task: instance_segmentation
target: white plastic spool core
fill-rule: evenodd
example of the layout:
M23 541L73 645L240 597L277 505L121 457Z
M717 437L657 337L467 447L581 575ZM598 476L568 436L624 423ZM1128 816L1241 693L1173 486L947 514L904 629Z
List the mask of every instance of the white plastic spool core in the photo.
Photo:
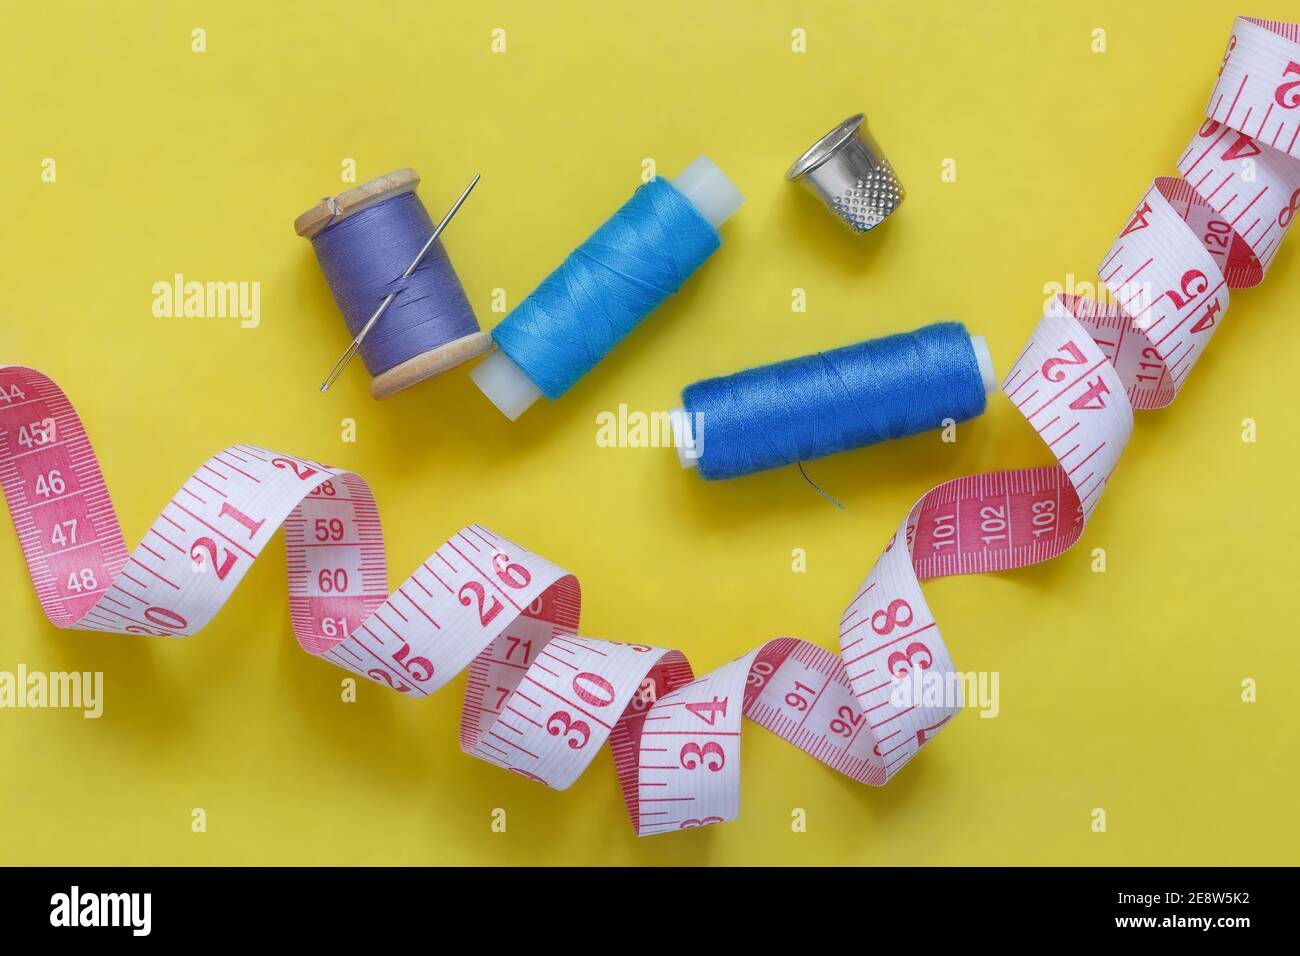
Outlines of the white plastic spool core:
M696 468L702 452L691 415L683 408L679 407L668 412L674 443L682 468ZM970 341L975 354L986 396L998 390L998 383L990 352L983 336L971 336Z
M680 175L670 180L673 186L687 198L706 221L716 230L740 208L744 201L743 196L715 163L701 155L685 168ZM471 379L489 400L510 420L517 420L542 394L522 370L504 353L498 350L493 352L470 373Z
M672 410L668 413L675 447L677 451L682 468L691 468L696 466L701 453L690 415L685 409L680 407Z
M678 176L671 179L671 184L688 199L701 215L717 231L744 203L744 197L718 166L702 154L686 167Z
M503 351L495 350L470 372L471 379L489 400L511 421L516 420L543 395L521 369Z
M990 351L985 339L981 336L971 336L970 341L975 354L986 395L990 395L997 391L999 386Z

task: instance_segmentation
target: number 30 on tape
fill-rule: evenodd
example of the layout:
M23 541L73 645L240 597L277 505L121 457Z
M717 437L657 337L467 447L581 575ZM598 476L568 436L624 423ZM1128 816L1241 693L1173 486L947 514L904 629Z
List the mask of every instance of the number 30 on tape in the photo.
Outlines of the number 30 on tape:
M722 822L738 815L741 722L747 716L855 781L882 785L952 720L961 702L912 703L892 693L899 678L919 670L948 675L955 670L918 582L941 575L1016 568L1057 556L1079 540L1132 430L1132 410L1170 403L1227 310L1229 290L1260 283L1300 205L1300 26L1239 18L1219 71L1206 120L1177 164L1183 178L1158 178L1143 195L1099 269L1115 305L1062 296L1053 301L1005 381L1003 390L1048 445L1056 465L962 477L933 488L910 510L840 620L840 654L791 638L772 640L699 679L679 650L580 638L578 581L555 565L481 526L468 526L442 545L390 595L379 517L370 489L360 476L289 454L239 444L213 455L179 488L133 553L128 553L97 461L75 409L53 381L30 367L0 367L0 479L38 597L49 619L59 627L156 636L187 636L209 623L279 527L285 529L291 625L304 650L407 696L425 697L468 670L459 741L465 752L560 790L578 778L603 743L609 741L634 829L652 834Z

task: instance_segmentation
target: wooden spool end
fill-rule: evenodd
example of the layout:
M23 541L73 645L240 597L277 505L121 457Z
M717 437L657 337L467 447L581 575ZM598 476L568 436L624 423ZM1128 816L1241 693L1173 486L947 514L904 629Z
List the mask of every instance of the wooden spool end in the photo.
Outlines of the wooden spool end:
M417 173L412 169L406 168L378 177L331 198L326 198L299 216L294 223L295 231L304 238L312 239L330 225L395 196L415 191L420 181ZM462 364L491 350L495 346L489 334L479 331L464 336L417 355L395 367L372 377L370 392L375 399L381 399Z
M310 240L331 224L394 196L415 190L420 180L418 174L412 169L401 169L369 181L346 191L332 198L328 197L299 216L294 223L295 232Z
M464 363L493 349L494 343L490 334L481 331L472 333L420 354L372 378L370 390L374 399L383 399L395 393Z

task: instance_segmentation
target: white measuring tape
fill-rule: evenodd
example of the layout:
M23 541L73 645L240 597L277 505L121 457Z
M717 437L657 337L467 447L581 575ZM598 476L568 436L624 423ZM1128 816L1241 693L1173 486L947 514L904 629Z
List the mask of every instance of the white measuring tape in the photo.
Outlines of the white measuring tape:
M747 716L845 775L867 784L882 785L954 716L960 704L898 701L897 680L918 670L949 676L955 670L918 584L931 576L1017 568L1057 556L1079 539L1132 430L1132 407L1153 408L1171 401L1226 311L1229 289L1259 283L1300 203L1300 25L1238 19L1211 101L1210 117L1178 164L1185 179L1158 178L1142 199L1099 270L1118 307L1060 295L1040 322L1002 387L1055 454L1057 466L966 476L933 488L912 508L841 619L840 655L796 639L777 639L698 679L680 651L578 637L579 589L575 577L483 527L470 526L448 540L390 596L379 519L370 489L359 476L298 457L239 444L214 455L179 489L133 554L128 554L95 456L72 404L48 377L27 367L0 367L0 478L40 602L52 623L65 628L167 636L192 635L214 616L279 527L285 530L292 624L303 649L408 696L425 697L468 669L460 739L464 751L560 790L572 784L608 738L634 827L644 835L720 822L738 815L741 719Z

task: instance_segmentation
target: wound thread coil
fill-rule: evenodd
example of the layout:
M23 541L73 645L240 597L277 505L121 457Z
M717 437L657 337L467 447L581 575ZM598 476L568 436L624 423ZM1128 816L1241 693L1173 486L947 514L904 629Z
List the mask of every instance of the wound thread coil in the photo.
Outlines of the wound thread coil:
M441 240L435 242L417 268L405 278L403 272L434 232L434 224L416 192L420 177L411 169L403 169L378 178L318 204L295 220L296 232L309 240L351 336L357 335L386 295L395 294L389 309L360 346L361 357L372 377L371 392L379 400L492 349L491 337L481 331L467 296Z
M695 466L705 479L725 479L809 460L939 428L947 420L959 422L978 416L985 409L985 396L998 386L984 339L971 336L962 323L946 322L693 383L683 391L683 408L670 413L683 466Z
M701 156L672 181L657 178L644 184L492 331L499 350L471 372L471 378L504 415L514 420L543 395L553 400L561 396L702 265L721 243L717 229L743 202L743 198L715 164Z

